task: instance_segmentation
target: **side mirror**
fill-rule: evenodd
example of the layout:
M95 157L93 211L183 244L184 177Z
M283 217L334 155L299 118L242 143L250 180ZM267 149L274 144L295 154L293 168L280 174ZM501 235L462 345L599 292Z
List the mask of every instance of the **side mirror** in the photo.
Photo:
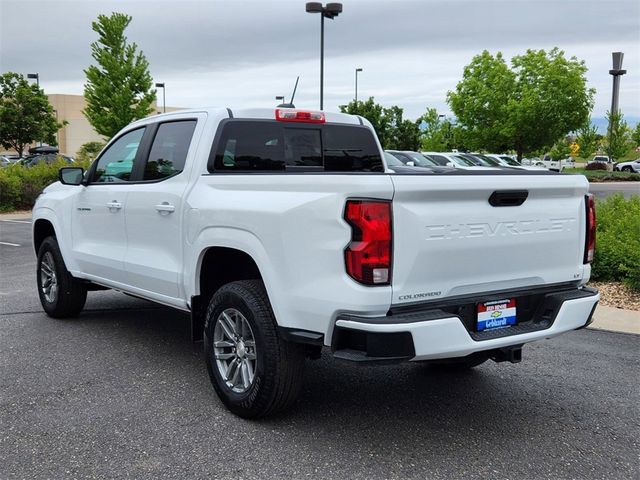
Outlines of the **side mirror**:
M59 179L62 184L67 185L79 185L83 182L84 169L80 167L64 167L59 170Z
M415 163L413 161L409 161L405 164L408 166L412 166L411 167L415 166Z

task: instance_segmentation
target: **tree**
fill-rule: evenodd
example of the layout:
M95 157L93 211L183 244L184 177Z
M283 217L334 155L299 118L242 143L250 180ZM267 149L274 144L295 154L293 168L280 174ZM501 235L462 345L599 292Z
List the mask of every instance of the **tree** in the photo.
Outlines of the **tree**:
M640 120L636 125L635 129L632 134L632 139L638 147L639 145L640 147Z
M415 121L421 131L421 146L423 151L443 151L450 150L450 139L452 126L450 122L441 120L435 108L427 108L426 112Z
M608 121L609 127L607 134L605 138L604 149L605 153L613 160L617 160L626 155L633 146L633 142L631 136L631 132L621 112L612 113L608 111L606 117Z
M550 150L549 154L552 160L557 160L555 161L563 160L569 157L571 153L571 147L564 138L557 141Z
M376 104L373 97L369 97L368 101L351 101L347 106L340 106L340 112L355 115L359 115L367 119L372 125L376 133L383 148L386 148L387 135L388 127L383 105Z
M582 158L586 159L592 156L597 151L599 143L598 136L597 127L591 123L591 118L577 131L577 139L576 141L579 146L579 154Z
M36 85L29 83L22 75L11 72L0 75L0 143L4 148L15 150L21 157L26 146L36 141L46 142L51 145L57 145L56 133L63 125L57 122L54 111L43 91Z
M516 151L520 160L525 153L548 148L558 139L577 129L586 122L593 103L594 90L587 87L585 74L587 70L585 64L574 57L567 59L561 50L555 48L548 52L541 50L528 50L526 54L514 57L509 68L499 52L495 57L486 51L472 59L471 63L464 69L463 78L458 84L455 91L448 93L448 101L472 148L498 151L512 149Z
M386 108L381 105L376 103L372 96L366 101L351 101L348 105L340 107L342 113L347 113L364 117L371 123L378 137L383 148L387 149L410 150L415 150L419 148L420 142L419 138L420 134L417 124L407 119L403 119L403 109L396 106Z
M403 119L403 108L396 106L384 109L384 117L386 120L388 128L388 132L386 148L396 150L408 150L415 151L419 149L420 145L420 131L418 125L414 122L407 119Z
M153 110L150 106L156 97L151 76L148 69L150 65L142 52L138 52L138 44L128 42L124 32L132 20L131 16L119 13L112 13L111 16L99 15L97 21L92 22L92 28L100 38L91 44L92 56L98 65L92 65L85 70L87 82L83 91L88 104L83 112L98 133L108 138L116 134L119 130L133 121L149 115Z
M83 163L89 163L95 159L100 152L105 146L105 143L101 142L94 141L90 141L82 145L76 154L76 161Z
M515 73L511 71L499 51L495 57L485 50L481 54L474 57L469 65L464 68L463 79L457 85L455 91L448 92L447 99L450 106L456 117L459 130L458 134L465 138L465 143L470 149L477 150L483 149L500 152L511 146L510 137L511 133L506 122L508 115L508 105L510 97L515 90Z

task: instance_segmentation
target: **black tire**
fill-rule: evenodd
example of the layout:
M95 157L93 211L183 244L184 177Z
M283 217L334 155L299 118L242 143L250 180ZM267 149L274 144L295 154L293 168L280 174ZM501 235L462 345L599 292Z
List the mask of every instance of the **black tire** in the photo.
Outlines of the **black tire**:
M37 273L36 271L38 293L43 309L51 318L67 318L77 316L82 310L86 302L87 292L86 286L71 276L64 263L56 238L51 235L43 241L39 249L37 259ZM52 289L47 290L47 282L45 270L52 272L55 288L55 294L52 294Z
M632 172L632 168L630 166L626 166L622 168L622 171L630 173Z
M486 362L490 358L488 354L483 352L478 352L464 357L429 361L425 362L432 369L445 372L457 372L469 370Z
M205 316L204 341L206 363L211 381L216 392L222 401L231 412L243 418L255 418L265 416L287 408L296 400L302 383L305 355L302 346L286 341L279 336L274 315L262 281L258 280L248 280L229 283L220 288L211 299ZM252 381L248 387L241 385L247 390L240 392L234 391L227 378L223 378L223 374L215 358L214 339L216 324L222 322L223 312L237 311L246 319L255 342L255 361ZM233 353L241 350L236 343ZM243 343L242 351L246 350Z

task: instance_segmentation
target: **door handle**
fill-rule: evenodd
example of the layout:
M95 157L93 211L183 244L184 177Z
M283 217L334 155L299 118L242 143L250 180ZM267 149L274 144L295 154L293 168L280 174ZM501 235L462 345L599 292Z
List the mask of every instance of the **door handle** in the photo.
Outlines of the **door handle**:
M114 200L115 201L109 202L105 205L110 209L113 209L118 210L122 208L122 204L121 203Z
M173 213L175 210L175 206L167 202L163 202L162 204L155 205L155 209L162 214L166 214Z

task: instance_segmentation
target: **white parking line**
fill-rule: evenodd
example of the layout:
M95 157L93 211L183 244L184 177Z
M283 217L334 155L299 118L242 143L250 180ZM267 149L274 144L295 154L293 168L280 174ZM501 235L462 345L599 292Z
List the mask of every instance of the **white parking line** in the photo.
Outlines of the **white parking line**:
M31 221L19 220L0 220L0 221L4 222L17 223L22 223L29 224L33 223Z
M13 243L8 242L4 242L0 241L0 245L4 245L16 247L20 247L22 245Z

